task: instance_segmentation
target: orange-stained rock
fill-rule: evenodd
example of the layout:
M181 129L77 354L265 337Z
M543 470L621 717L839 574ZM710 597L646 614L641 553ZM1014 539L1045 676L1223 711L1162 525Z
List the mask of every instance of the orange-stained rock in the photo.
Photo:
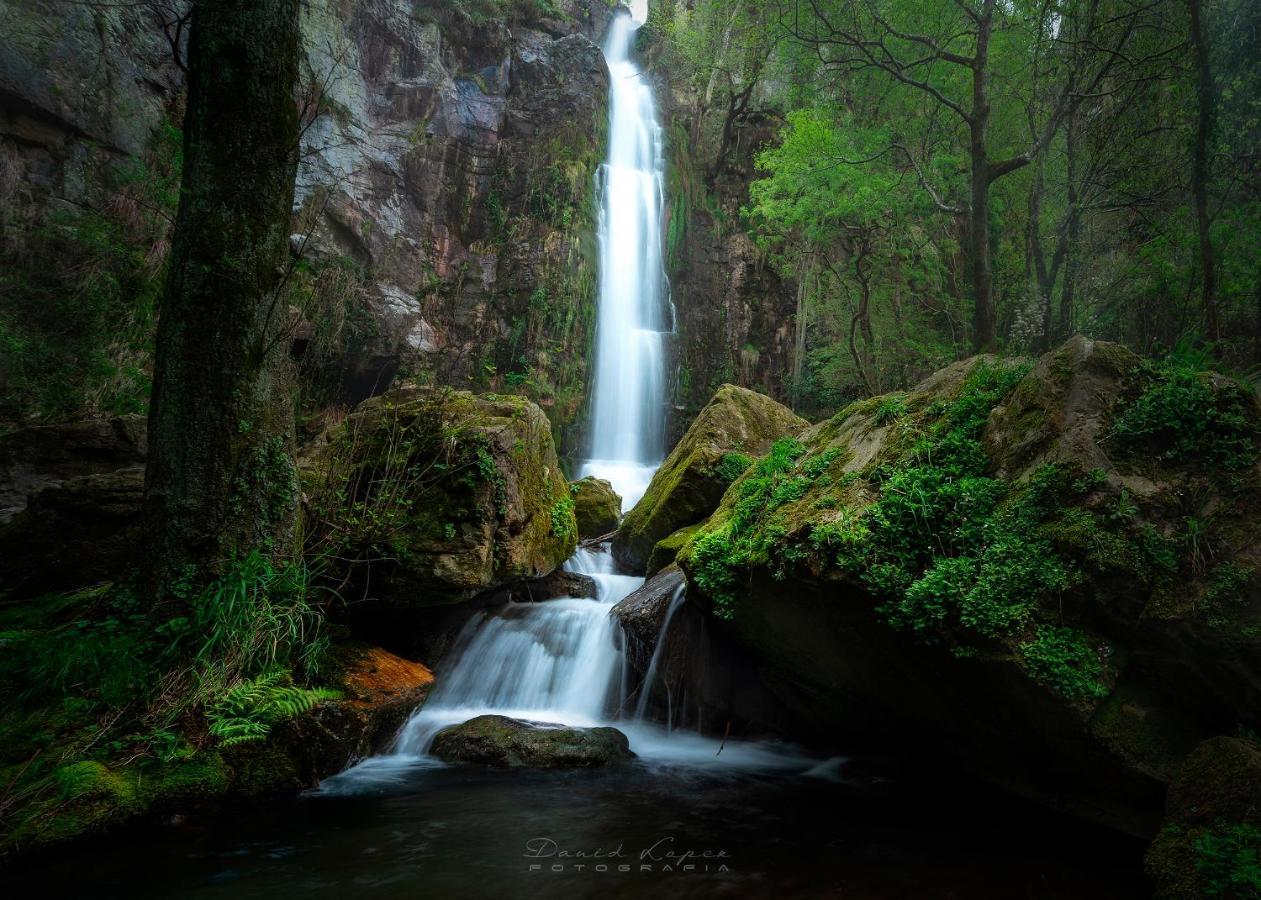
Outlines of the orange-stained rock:
M345 690L347 701L350 705L363 708L394 702L421 689L427 688L434 682L434 676L430 669L421 663L405 659L378 647L368 648L348 669L345 681Z

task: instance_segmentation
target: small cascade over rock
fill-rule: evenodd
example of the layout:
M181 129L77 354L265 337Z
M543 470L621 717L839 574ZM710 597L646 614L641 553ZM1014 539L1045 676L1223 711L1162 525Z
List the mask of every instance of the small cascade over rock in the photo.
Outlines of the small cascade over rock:
M643 720L652 691L655 686L658 667L668 639L670 626L675 615L686 599L686 583L682 582L676 588L667 609L647 671L640 687L634 717L638 722ZM669 690L667 685L667 727L673 722L669 709Z

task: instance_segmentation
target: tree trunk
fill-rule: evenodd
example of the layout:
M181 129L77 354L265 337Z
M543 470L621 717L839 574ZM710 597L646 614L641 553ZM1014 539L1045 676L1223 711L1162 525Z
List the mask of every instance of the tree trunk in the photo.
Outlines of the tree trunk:
M1195 58L1197 74L1197 100L1198 112L1193 151L1192 172L1192 193L1198 235L1202 306L1207 336L1212 342L1219 342L1221 335L1217 304L1215 262L1210 230L1210 219L1208 210L1209 148L1213 126L1214 110L1213 85L1208 46L1203 24L1201 0L1189 0L1190 20L1190 36Z
M254 548L283 554L292 534L296 493L287 334L291 323L282 296L300 127L293 94L298 70L300 0L198 0L188 47L188 91L184 130L183 183L157 337L145 491L146 575L153 596L161 598L174 578L212 576L233 556Z
M1067 209L1065 227L1064 260L1064 276L1062 286L1057 332L1058 340L1066 340L1074 331L1075 293L1078 274L1080 222L1079 196L1077 177L1077 121L1074 113L1067 120L1065 149L1066 157Z
M800 402L801 382L807 346L806 337L808 322L809 283L814 274L815 264L812 251L807 251L802 264L799 275L795 320L794 348L792 362L792 403L795 411Z
M988 226L989 212L989 188L991 176L987 150L987 130L990 111L988 100L988 47L992 17L992 3L986 3L982 17L978 25L976 52L973 65L973 92L970 119L971 203L969 213L969 252L974 306L973 325L973 347L976 352L986 352L994 349L996 320L992 291L992 278Z

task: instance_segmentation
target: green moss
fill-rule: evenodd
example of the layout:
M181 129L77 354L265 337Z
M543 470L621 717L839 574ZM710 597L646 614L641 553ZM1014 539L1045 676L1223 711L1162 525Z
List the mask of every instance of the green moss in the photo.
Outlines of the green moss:
M721 514L697 535L683 555L694 582L714 600L720 615L734 616L740 591L753 566L766 565L772 575L784 575L790 567L807 565L864 583L878 600L877 610L891 627L908 629L926 641L963 641L1018 636L1034 622L1040 599L1065 591L1081 578L1076 563L1060 554L1042 529L1068 501L1097 489L1098 482L1052 466L1037 471L1026 484L1014 487L987 474L988 462L979 437L991 410L1011 393L1028 369L1022 366L979 364L967 375L953 399L914 413L902 395L868 402L866 408L847 410L842 419L884 408L896 411L902 429L864 473L847 472L834 483L828 472L848 455L837 446L809 455L797 441L780 441L731 488ZM856 514L841 503L804 502L807 497L856 497L874 488L877 496Z
M701 525L684 526L656 543L649 558L646 568L646 576L650 578L662 569L674 563L680 551L689 544L693 536L697 533Z
M1055 690L1069 700L1103 697L1108 691L1102 682L1103 668L1098 654L1087 641L1084 634L1074 628L1044 625L1038 627L1033 638L1020 646L1022 661L1026 669L1035 679Z
M1239 900L1261 900L1261 829L1249 824L1228 825L1219 822L1216 827L1201 834L1194 842L1196 870L1202 885L1203 893L1208 897L1235 898Z
M1250 590L1256 582L1257 572L1252 568L1231 562L1219 564L1211 573L1208 585L1200 601L1200 606L1206 620L1212 625L1221 627L1229 624L1234 614L1246 607Z

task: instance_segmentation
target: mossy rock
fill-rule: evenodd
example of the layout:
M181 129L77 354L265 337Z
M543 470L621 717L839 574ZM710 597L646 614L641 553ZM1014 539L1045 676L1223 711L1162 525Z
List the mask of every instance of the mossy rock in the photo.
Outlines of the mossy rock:
M645 578L651 578L663 569L675 563L678 554L700 528L702 524L697 524L684 527L671 534L659 541L654 546L646 567Z
M620 520L622 499L614 490L609 481L589 476L571 483L570 488L574 498L575 512L579 537L584 540L607 535L616 529Z
M334 574L365 585L376 602L394 608L455 603L516 580L544 575L556 569L573 553L578 539L573 499L558 463L548 421L536 404L520 397L405 386L363 403L345 421L326 432L302 464L303 487L308 496L309 528L347 571Z
M1261 534L1251 511L1261 499L1261 477L1247 450L1261 418L1255 404L1209 374L1172 376L1116 345L1077 337L1034 362L981 356L947 367L905 392L861 401L790 439L780 440L728 488L717 509L676 555L688 578L688 603L710 611L760 662L784 703L825 732L869 726L898 733L930 731L957 762L1029 795L1141 834L1155 827L1159 793L1189 749L1215 732L1261 726ZM1169 398L1192 397L1186 420L1230 422L1226 445L1196 458L1165 454L1158 465L1144 465L1147 457L1213 440L1196 424L1184 435ZM1040 765L1022 756L1017 744L1035 746ZM1134 422L1124 441L1116 423Z
M624 518L613 542L613 554L620 564L634 571L643 571L657 542L686 526L701 522L716 508L728 486L741 474L753 457L764 454L776 439L799 432L810 424L768 396L727 383L719 388L656 472L643 497Z
M0 846L23 849L59 843L106 830L144 815L221 797L227 793L231 782L231 772L220 753L206 750L186 760L115 767L99 761L82 760L59 767L42 783L35 785L36 799L22 808L5 830Z
M435 679L427 667L375 647L358 644L334 646L329 653L326 678L342 695L274 724L266 738L227 746L210 745L197 750L182 744L180 757L165 762L148 756L120 761L103 758L78 759L56 767L31 765L31 756L50 749L60 755L76 747L75 741L95 742L97 727L92 708L68 701L43 713L0 719L0 746L5 750L0 778L20 786L28 799L10 810L0 834L0 853L19 852L107 831L139 818L193 810L209 802L239 802L295 793L343 770L353 760L384 750L412 711L423 702ZM28 735L41 723L57 734L36 735L29 744L14 740L15 734Z
M478 764L499 768L583 768L623 763L633 758L626 735L612 727L581 728L536 723L495 715L484 715L442 730L435 736L431 753L445 761Z
M1247 900L1261 899L1261 746L1248 739L1221 736L1205 741L1190 755L1169 787L1166 822L1146 855L1146 866L1160 900L1195 900L1213 897Z

